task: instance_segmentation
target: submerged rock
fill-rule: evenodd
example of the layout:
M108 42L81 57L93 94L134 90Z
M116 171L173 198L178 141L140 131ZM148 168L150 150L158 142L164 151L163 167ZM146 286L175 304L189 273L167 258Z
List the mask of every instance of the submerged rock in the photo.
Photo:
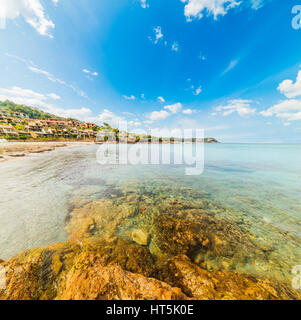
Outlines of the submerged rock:
M131 236L133 241L140 245L145 246L147 246L149 242L150 238L150 235L146 232L140 229L133 230Z
M206 300L266 300L301 299L301 294L294 290L288 285L274 281L254 277L236 273L223 271L209 272L191 263L188 257L180 256L172 259L167 263L164 271L161 275L161 279L173 286L180 287L187 296L195 299Z
M256 245L253 240L240 226L209 211L204 201L186 201L169 197L156 187L149 185L139 185L141 193L132 191L128 194L120 190L114 194L111 186L109 194L114 196L114 201L105 191L105 198L86 202L84 196L70 203L70 212L66 221L66 229L70 236L67 242L39 249L28 250L5 262L0 262L6 269L7 282L6 291L0 291L0 299L26 300L61 299L85 299L89 300L106 299L153 299L157 300L202 299L301 299L301 293L293 290L288 284L243 274L246 266L261 265L265 268L264 261L269 262L274 253L272 248ZM188 196L190 189L183 189L183 195ZM245 266L240 271L238 266Z

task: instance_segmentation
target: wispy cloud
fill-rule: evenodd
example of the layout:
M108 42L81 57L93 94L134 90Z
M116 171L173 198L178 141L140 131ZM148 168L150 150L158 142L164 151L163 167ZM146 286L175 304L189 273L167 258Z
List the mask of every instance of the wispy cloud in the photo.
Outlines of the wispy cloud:
M179 43L175 41L175 42L172 43L172 45L171 50L175 52L178 52L179 50Z
M134 95L126 96L128 95L123 95L123 98L127 100L136 100L136 97Z
M98 76L98 73L97 72L93 72L85 68L84 70L83 68L83 72L89 75L96 77Z
M235 99L230 101L229 100L228 104L219 106L215 108L215 112L211 115L216 115L220 113L225 117L235 113L244 118L247 118L253 115L255 115L256 111L256 109L251 107L252 100Z
M199 93L202 93L202 86L200 86L194 90L193 94L197 96L201 94Z
M238 58L237 60L232 60L226 69L222 72L222 76L223 76L236 67L239 62Z
M140 0L141 6L141 7L145 9L149 7L149 3L148 5L147 0Z
M86 98L88 98L83 90L79 89L73 85L68 83L63 80L62 80L51 73L45 70L40 68L37 66L31 61L29 61L20 57L6 53L6 57L7 56L20 62L24 63L31 72L41 75L45 77L50 81L54 83L57 83L71 89L81 97Z

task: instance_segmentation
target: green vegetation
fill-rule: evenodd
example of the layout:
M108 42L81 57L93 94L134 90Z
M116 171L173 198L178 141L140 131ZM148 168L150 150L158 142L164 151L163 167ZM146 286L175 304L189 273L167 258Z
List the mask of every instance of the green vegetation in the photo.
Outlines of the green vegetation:
M46 113L36 108L32 108L24 105L19 105L7 100L3 102L0 102L0 112L6 112L12 116L15 113L22 113L26 114L28 118L38 120L46 120L51 118L64 119L49 113Z

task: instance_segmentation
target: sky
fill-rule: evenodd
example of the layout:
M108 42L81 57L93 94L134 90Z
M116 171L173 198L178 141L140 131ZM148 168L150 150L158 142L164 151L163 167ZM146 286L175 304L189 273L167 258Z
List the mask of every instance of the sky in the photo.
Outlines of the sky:
M101 124L107 122L114 126L124 127L126 122L130 132L142 133L150 131L165 136L181 136L183 129L205 129L205 137L213 137L224 143L301 143L301 0L87 0L0 0L0 99L33 106L58 115Z

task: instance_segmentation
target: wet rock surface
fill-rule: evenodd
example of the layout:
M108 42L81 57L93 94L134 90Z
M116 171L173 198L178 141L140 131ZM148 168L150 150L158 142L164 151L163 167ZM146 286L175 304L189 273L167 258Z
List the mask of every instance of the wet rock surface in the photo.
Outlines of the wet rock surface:
M15 143L13 144L6 144L2 146L0 146L0 157L6 159L13 158L24 157L28 154L34 154L52 151L54 149L67 146L67 144L59 143L42 143L44 144L38 143L34 144L26 143L21 144Z
M70 200L70 212L66 221L66 229L69 234L69 241L38 249L28 250L3 263L6 269L7 283L6 290L0 293L0 299L113 299L155 299L159 300L184 299L301 299L301 293L293 290L289 283L266 277L240 272L240 266L269 263L273 265L275 253L272 246L256 241L240 225L228 220L212 211L204 199L186 201L181 195L191 195L191 189L175 189L174 197L164 188L155 188L143 185L136 189L117 187L110 185L105 191L102 198L90 199L83 197Z

